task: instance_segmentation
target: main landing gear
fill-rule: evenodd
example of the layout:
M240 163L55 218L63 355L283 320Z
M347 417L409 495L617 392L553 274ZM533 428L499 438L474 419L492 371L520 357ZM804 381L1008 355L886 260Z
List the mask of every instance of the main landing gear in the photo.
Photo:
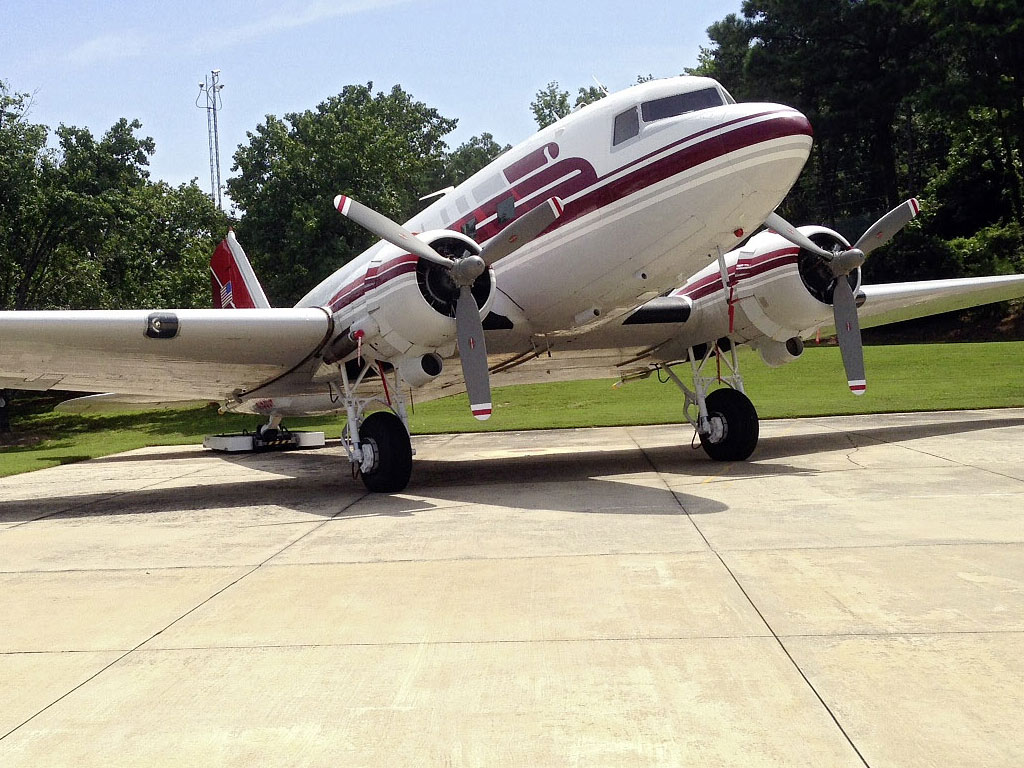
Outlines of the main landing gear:
M701 445L710 458L717 461L744 461L755 451L759 435L758 416L752 403L745 393L734 346L726 338L707 348L687 350L692 371L693 391L684 384L668 363L659 368L679 387L685 396L684 415L697 431ZM713 359L716 368L715 375L707 376L704 371ZM723 388L711 389L718 384L726 384Z
M381 365L366 361L352 380L345 364L339 365L342 390L341 399L347 413L347 422L342 434L342 442L353 470L353 476L359 475L367 489L372 492L399 492L407 486L411 475L414 450L411 445L408 417L397 371L394 372L394 388L388 386L387 373ZM385 400L358 397L356 390L371 371L380 376L384 386ZM367 408L376 404L389 408L365 414Z

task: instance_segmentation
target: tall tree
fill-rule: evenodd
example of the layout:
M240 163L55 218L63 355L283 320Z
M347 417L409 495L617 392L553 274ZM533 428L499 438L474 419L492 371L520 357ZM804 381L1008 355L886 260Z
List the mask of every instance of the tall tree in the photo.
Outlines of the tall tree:
M550 81L544 88L537 92L535 99L530 105L539 128L543 128L566 116L573 110L594 102L604 97L607 93L599 86L580 87L577 91L577 97L570 108L570 93L561 89L557 81Z
M536 122L541 129L570 114L569 92L561 89L557 81L550 81L544 88L537 92L535 99L530 105Z
M511 145L501 145L496 142L491 134L485 132L479 136L475 136L462 144L448 155L445 162L445 180L452 185L458 185L483 168L504 152L510 149Z
M393 218L404 220L421 207L420 197L435 190L444 176L445 145L442 138L457 125L396 86L388 93L372 93L373 84L346 86L341 93L304 112L286 114L283 120L270 114L235 152L233 170L238 174L226 182L230 196L245 211L237 232L263 279L272 302L293 303L310 288L374 241L366 231L341 217L330 204L336 194L345 193Z
M227 224L227 220L194 184L174 188L149 181L148 162L155 149L153 140L136 135L141 123L122 118L97 139L89 130L61 125L55 130L56 148L47 149L48 129L28 122L29 98L0 83L0 309L56 308L114 308L149 305L199 306L209 303L205 261Z

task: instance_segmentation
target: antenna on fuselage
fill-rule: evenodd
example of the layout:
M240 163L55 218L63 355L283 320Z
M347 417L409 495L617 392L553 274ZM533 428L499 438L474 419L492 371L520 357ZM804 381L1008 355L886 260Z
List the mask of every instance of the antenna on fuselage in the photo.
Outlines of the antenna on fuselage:
M592 78L600 90L607 96L610 92L608 88L602 83L597 79L596 75L592 75Z

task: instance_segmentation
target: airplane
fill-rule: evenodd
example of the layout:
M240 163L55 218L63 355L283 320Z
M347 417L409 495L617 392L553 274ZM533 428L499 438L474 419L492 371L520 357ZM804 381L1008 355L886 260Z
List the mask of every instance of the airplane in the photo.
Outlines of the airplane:
M210 260L214 309L0 312L0 388L102 392L61 403L60 410L82 413L218 402L223 410L263 416L253 441L270 445L281 438L285 417L344 412L342 443L350 464L370 492L399 492L411 481L413 455L407 403L466 390L474 418L491 416L490 384L613 376L624 382L657 373L673 380L685 396L682 412L712 460L741 461L751 457L758 440L758 416L743 387L735 350L740 343L753 347L770 366L798 359L806 338L834 326L853 393L866 389L859 324L890 322L1024 295L1024 275L869 286L859 280L865 256L894 237L918 212L918 202L909 200L881 218L852 245L841 234L821 226L795 228L775 212L796 181L812 149L812 128L804 114L773 103L738 103L713 79L685 76L641 83L581 108L535 134L456 187L443 190L418 214L402 225L342 194L333 199L337 210L381 239L318 284L292 308L272 308L240 244L230 232ZM693 385L686 386L674 368L689 363Z

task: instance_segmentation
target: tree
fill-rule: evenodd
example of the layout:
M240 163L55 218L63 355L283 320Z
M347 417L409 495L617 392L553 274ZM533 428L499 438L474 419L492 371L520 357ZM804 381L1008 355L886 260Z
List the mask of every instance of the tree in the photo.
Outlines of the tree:
M447 156L445 164L445 179L447 183L454 186L459 184L483 168L500 155L510 149L511 145L502 146L496 142L490 133L484 133L479 136L475 136L462 144Z
M1024 139L1024 9L1020 0L823 0L744 0L741 16L731 15L708 28L712 45L702 50L698 67L690 71L719 78L740 100L779 101L803 110L815 128L815 144L806 170L786 200L784 213L801 221L822 221L854 237L887 207L912 193L921 198L925 213L893 245L868 260L864 278L874 281L969 275L1024 268L1024 187L1021 161Z
M537 92L535 99L530 105L539 128L543 128L566 116L573 110L594 102L604 97L607 93L601 88L596 86L582 87L578 89L576 99L571 109L569 100L570 96L568 91L561 90L557 81L550 81L546 87Z
M442 140L457 124L413 98L397 85L388 93L372 93L373 84L346 86L341 93L304 112L286 114L283 120L270 114L235 152L233 170L238 174L227 181L228 192L244 212L237 233L264 281L268 294L275 303L293 303L310 288L374 242L370 233L341 217L331 204L335 194L344 193L397 220L405 220L423 206L418 199L444 185L446 144Z
M177 188L149 181L148 160L155 150L153 140L135 135L142 124L122 118L98 139L89 130L61 125L56 130L57 148L47 149L48 128L27 121L29 98L0 85L0 309L115 308L138 306L208 306L207 258L227 227L227 220L194 183Z
M550 81L546 87L537 92L535 99L530 106L539 127L544 128L569 114L570 108L568 91L561 90L557 81Z

